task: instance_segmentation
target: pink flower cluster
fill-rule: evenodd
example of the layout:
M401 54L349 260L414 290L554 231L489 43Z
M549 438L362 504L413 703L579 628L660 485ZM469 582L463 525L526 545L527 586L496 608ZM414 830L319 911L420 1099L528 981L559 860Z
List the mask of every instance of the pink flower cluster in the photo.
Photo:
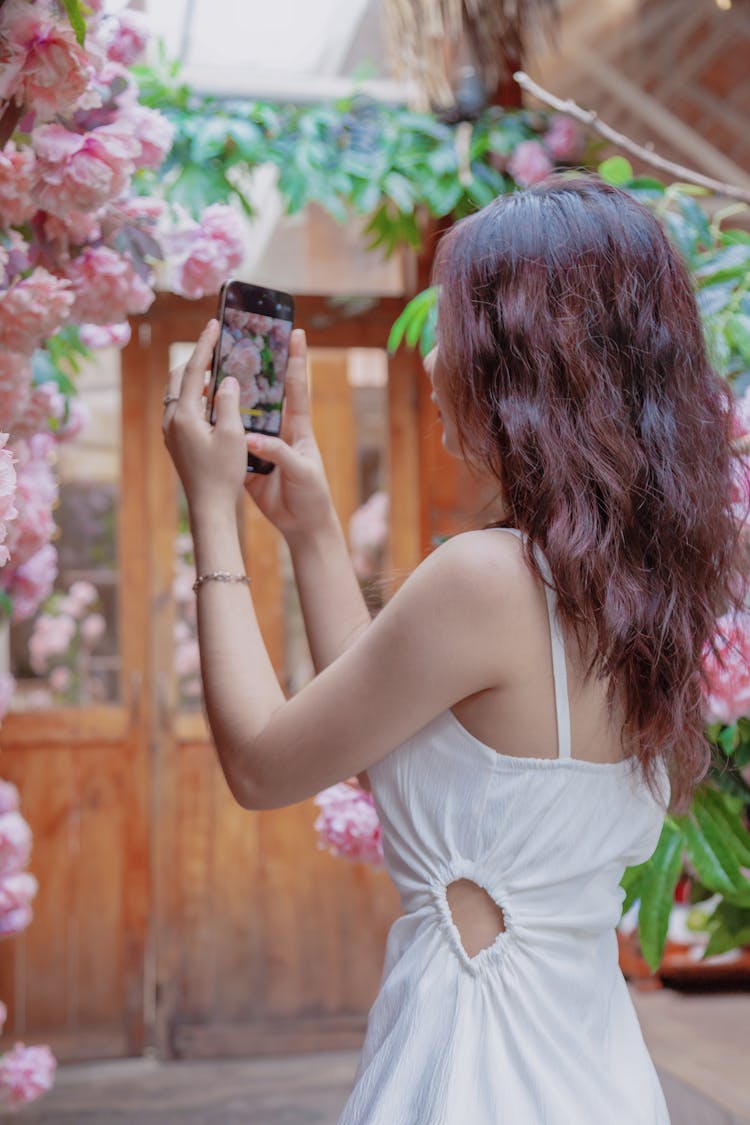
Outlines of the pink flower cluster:
M8 433L0 433L0 567L7 563L10 553L6 542L8 531L8 524L17 517L17 510L14 505L14 501L17 485L17 476L15 468L16 459L12 451L6 447Z
M708 648L704 656L704 671L706 679L704 716L707 723L720 722L726 724L734 723L739 717L750 717L750 610L738 615L726 615L718 620L718 655Z
M382 566L388 535L389 498L386 492L380 490L373 493L352 515L349 525L350 550L353 566L359 579L368 579L376 575Z
M21 1043L16 1043L13 1049L0 1058L0 1105L3 1101L8 1109L14 1109L32 1101L52 1088L57 1063L48 1046L27 1047Z
M368 863L379 868L384 864L381 826L371 794L356 785L342 782L321 791L312 799L321 810L313 826L318 835L318 848L351 861Z
M33 875L23 870L28 861L31 848L31 833L27 824L20 814L18 792L15 786L5 781L0 781L0 937L16 934L28 926L32 916L31 902L37 891L37 882Z
M540 140L528 140L520 142L515 148L506 166L516 183L524 187L529 186L542 180L550 173L555 165L560 163L573 164L581 159L583 147L583 136L577 125L567 116L560 114L551 116L547 131Z
M56 8L50 0L39 0L32 4L24 0L5 0L0 27L0 101L13 102L18 106L32 108L37 120L50 120L58 114L76 108L88 90L92 75L92 58L77 42L70 24L60 19Z
M37 675L47 675L53 694L64 696L81 684L83 673L80 659L82 651L91 652L106 633L106 619L96 609L99 599L98 591L92 583L85 581L75 581L65 594L56 593L49 599L44 611L37 615L29 642L30 665Z
M242 224L237 212L228 205L216 204L207 208L200 223L189 225L184 218L179 232L171 238L174 262L169 286L176 292L188 298L197 299L217 291L222 283L243 261L245 250ZM180 260L178 255L181 248L184 255Z

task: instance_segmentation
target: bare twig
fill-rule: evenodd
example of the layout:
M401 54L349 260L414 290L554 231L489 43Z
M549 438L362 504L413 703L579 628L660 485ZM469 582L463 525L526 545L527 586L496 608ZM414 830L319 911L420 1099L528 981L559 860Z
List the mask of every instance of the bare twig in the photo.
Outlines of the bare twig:
M541 87L522 71L514 73L514 79L521 88L552 108L575 119L644 162L684 181L696 184L720 195L750 203L750 191L746 189L714 179L666 159L618 132L599 119L595 112L583 109L572 100L562 100Z

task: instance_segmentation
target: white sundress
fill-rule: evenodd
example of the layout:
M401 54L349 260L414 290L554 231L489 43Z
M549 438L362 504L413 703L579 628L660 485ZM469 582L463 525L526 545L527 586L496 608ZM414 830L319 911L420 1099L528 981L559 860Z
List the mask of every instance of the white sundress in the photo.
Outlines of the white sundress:
M669 780L662 765L659 806L639 778L631 760L598 764L572 757L564 641L557 616L555 591L547 586L558 735L557 759L517 757L499 753L471 735L448 709L367 771L381 825L386 868L400 895L404 912L389 930L379 992L370 1012L355 1081L337 1125L670 1125L666 1101L619 964L616 932L625 893L619 885L625 867L648 860L658 842L669 797ZM473 957L466 953L446 899L446 885L465 877L484 888L504 911L505 930ZM549 564L537 548L540 564L549 581Z

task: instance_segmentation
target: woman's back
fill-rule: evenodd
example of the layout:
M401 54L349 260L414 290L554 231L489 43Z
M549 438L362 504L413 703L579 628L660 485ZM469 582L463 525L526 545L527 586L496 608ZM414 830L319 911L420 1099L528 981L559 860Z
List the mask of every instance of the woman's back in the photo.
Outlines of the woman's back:
M520 579L518 635L527 634L518 662L518 678L493 699L446 710L368 771L382 828L387 869L400 894L404 913L390 929L379 995L372 1010L355 1085L339 1124L488 1125L542 1125L668 1123L666 1106L619 967L615 929L624 897L619 883L626 866L648 859L658 840L670 789L663 773L663 807L646 790L631 760L597 762L572 756L563 643L551 593L545 595L529 573L530 586ZM542 745L521 741L526 715L517 716L518 742L498 727L487 740L476 737L484 722L512 717L513 700L527 702ZM473 708L475 723L471 734L456 715ZM508 637L498 639L498 647L508 652Z

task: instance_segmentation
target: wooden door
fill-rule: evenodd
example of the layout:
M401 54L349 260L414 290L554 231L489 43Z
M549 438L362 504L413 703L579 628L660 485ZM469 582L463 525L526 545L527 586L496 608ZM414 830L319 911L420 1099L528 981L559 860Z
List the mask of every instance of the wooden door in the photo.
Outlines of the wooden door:
M29 868L40 882L31 927L0 946L0 996L9 1008L3 1047L21 1037L30 1043L47 1042L60 1059L97 1058L140 1053L147 1039L148 997L154 990L149 968L150 840L148 785L150 698L148 527L146 507L146 470L141 445L130 437L146 433L145 402L132 383L124 385L120 399L116 367L113 387L124 435L111 491L88 497L99 501L105 538L114 530L117 547L111 559L94 535L97 548L68 576L91 582L108 608L108 636L116 638L110 654L97 658L110 682L100 703L88 697L65 707L53 701L42 710L33 708L33 692L17 694L31 709L6 716L0 735L0 775L19 786L22 812L34 832L34 844ZM94 416L91 439L101 456L112 454L105 418ZM57 512L58 525L70 514L70 495L83 505L88 492L70 487ZM63 565L69 544L64 533L57 542Z

